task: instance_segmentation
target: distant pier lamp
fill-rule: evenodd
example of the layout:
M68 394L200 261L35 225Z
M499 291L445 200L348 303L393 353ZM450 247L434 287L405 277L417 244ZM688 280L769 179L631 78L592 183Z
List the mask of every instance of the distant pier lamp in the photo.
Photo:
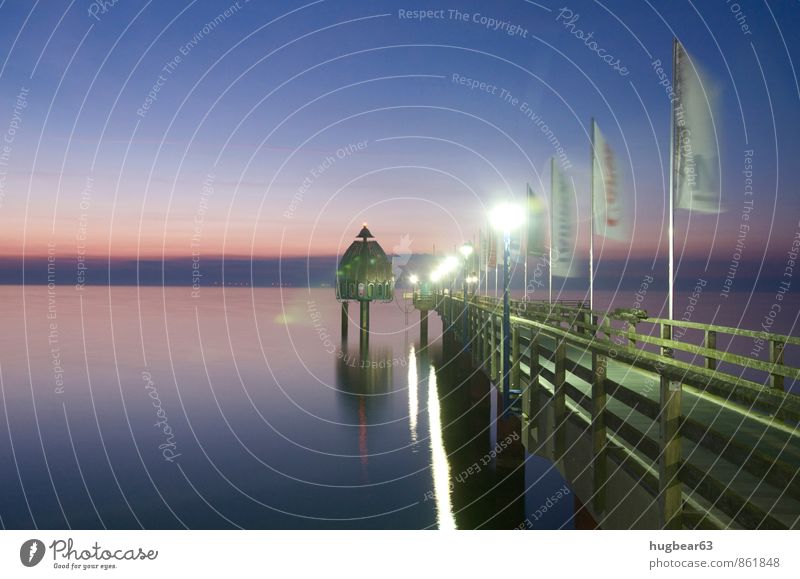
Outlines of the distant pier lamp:
M511 345L510 335L511 331L510 324L510 308L509 304L510 276L509 268L510 254L510 239L511 233L523 224L525 212L522 208L512 203L507 202L496 207L490 214L490 222L495 229L503 233L503 313L502 354L503 394L504 412L510 411L510 368L511 356L510 349Z
M470 259L474 251L473 245L469 242L465 242L459 249L464 259L463 264L463 271L462 294L463 298L462 319L462 343L465 350L468 349L468 268L470 263Z
M360 305L360 328L362 333L369 332L369 305L371 301L389 302L393 300L395 280L393 276L391 262L384 251L364 223L354 242L347 249L340 260L337 272L336 297L342 304L342 325L343 335L346 335L347 305L349 301L358 301Z
M419 283L419 278L416 274L412 274L407 278L412 287L412 301L417 299L418 295Z

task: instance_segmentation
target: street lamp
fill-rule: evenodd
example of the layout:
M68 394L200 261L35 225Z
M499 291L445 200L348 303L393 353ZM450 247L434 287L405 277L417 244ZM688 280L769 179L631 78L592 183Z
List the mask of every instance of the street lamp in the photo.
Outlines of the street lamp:
M503 394L504 412L510 410L510 367L511 363L510 346L510 312L509 297L510 275L509 269L510 247L510 240L511 232L523 224L525 212L522 208L514 204L507 202L494 208L490 214L490 223L497 230L503 232L503 337L502 343L503 377Z
M408 280L412 287L412 302L416 305L415 301L418 296L418 288L419 278L416 274L412 274L408 276Z
M468 315L467 292L468 275L467 271L471 256L474 250L472 244L468 241L458 249L464 258L463 269L463 298L462 321L462 341L464 349L468 351Z
M446 316L448 323L448 330L452 329L453 321L452 311L453 309L452 292L453 278L452 274L457 270L459 263L459 259L456 257L451 255L446 257L440 265L439 269L441 273L441 277L446 278L443 284L447 287L442 293L446 291L449 298L449 301L445 303L446 309Z
M458 266L458 259L454 256L447 256L441 266L443 273L447 274L453 272Z

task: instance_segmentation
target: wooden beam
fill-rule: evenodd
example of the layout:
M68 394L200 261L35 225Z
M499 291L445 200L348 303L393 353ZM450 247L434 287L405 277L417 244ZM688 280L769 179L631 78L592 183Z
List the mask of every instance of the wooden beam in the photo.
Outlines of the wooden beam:
M771 339L769 351L770 357L770 362L773 364L784 365L784 350L785 344L781 340ZM782 390L784 389L784 378L781 374L770 373L770 384L772 388Z
M494 381L495 365L495 359L494 350L496 345L495 340L493 322L493 314L488 311L486 318L485 325L487 334L488 348L488 360L487 358L488 367L487 367L490 380Z
M705 332L704 347L710 350L716 350L717 344L717 331L707 329ZM716 358L710 356L706 356L705 361L705 367L711 370L715 370L717 366L717 362Z
M565 452L565 427L566 405L565 397L566 359L566 345L564 339L557 341L554 353L554 364L555 368L554 379L554 395L553 399L554 423L554 456L555 460L561 459Z
M540 364L539 355L538 332L532 332L530 336L528 349L530 362L530 375L528 383L523 392L523 413L527 415L529 419L528 426L528 434L532 428L537 428L537 442L540 446L545 439L543 439L545 426L541 424L543 423L539 405L540 387ZM537 449L529 449L531 452Z
M604 513L606 509L606 491L608 478L607 459L606 454L607 438L605 414L607 399L605 387L605 379L607 371L607 358L603 355L592 352L592 367L593 375L591 405L592 418L591 427L593 467L593 506L596 514Z
M511 369L510 384L512 389L518 390L520 386L520 354L519 333L520 329L518 325L512 326L511 341Z
M682 487L678 476L681 460L680 416L681 410L681 383L670 379L662 373L660 377L660 399L659 470L659 487L660 519L661 527L665 529L681 529ZM667 324L661 324L661 338L670 341L672 327ZM673 358L673 348L661 347L661 355L668 358Z

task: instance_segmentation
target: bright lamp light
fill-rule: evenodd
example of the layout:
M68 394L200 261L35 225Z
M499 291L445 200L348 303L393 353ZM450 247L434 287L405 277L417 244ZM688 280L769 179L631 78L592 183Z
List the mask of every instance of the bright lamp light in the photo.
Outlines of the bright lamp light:
M447 273L451 272L457 268L459 264L459 260L453 256L448 256L444 261L441 267L443 273Z
M441 278L443 274L442 273L438 268L431 273L430 278L433 283L438 282Z
M469 257L473 252L474 251L473 247L470 243L466 243L460 247L459 250L464 257L465 258L469 258Z
M409 281L412 285L416 285L418 283L419 279L417 275L413 274L409 276Z
M490 214L490 223L496 229L502 231L513 231L524 223L524 212L522 208L515 204L507 202L495 207Z

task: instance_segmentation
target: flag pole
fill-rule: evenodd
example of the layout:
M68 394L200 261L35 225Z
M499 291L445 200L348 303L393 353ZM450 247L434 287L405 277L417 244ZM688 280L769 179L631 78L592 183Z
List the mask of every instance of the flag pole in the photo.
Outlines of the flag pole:
M673 98L671 102L670 121L670 159L669 194L668 210L669 214L668 235L669 246L668 299L668 319L673 321L674 289L674 200L675 194L674 190L675 184L674 174L675 168L674 164L676 142L675 137L675 109L677 98L675 91L676 87L677 63L677 39L673 38L672 70L673 92Z
M484 254L484 246L488 247L488 241L487 236L483 229L481 231L482 235L481 240L481 253L483 260L482 268L484 273L483 277L484 295L488 295L488 287L487 283L488 275L488 254Z
M595 158L596 154L595 145L595 121L593 117L591 120L591 160L590 158L591 166L590 207L590 232L589 255L589 303L590 317L594 308L593 294L594 286L594 237L595 193L594 189L595 181Z
M480 274L482 269L483 261L483 235L482 228L479 228L478 235L478 243L476 246L478 254L478 261L476 274L478 279L477 284L476 291L476 295L481 295L481 278Z
M524 288L523 301L528 301L528 264L527 247L525 248L524 267ZM526 244L527 246L527 241Z
M550 221L549 251L548 262L548 303L552 305L552 278L553 256L553 237L554 239L553 230L553 198L554 176L555 157L551 157L551 178L550 201L549 211Z
M525 249L523 254L522 251L522 245L520 242L520 252L524 257L524 282L523 301L528 301L528 269L529 245L530 241L529 237L530 227L530 213L531 209L530 204L531 204L530 195L530 186L526 182L526 188L525 205L526 209L525 214L526 218L525 237Z

